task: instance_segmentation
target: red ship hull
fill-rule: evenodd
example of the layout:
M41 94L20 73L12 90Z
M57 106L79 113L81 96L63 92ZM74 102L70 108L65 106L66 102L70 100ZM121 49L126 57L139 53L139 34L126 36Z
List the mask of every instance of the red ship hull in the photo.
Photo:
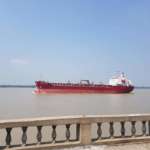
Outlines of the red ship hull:
M56 93L128 93L132 91L133 91L134 87L130 85L131 86L126 86L118 85L114 86L110 85L94 84L79 84L63 83L50 83L42 81L36 81L36 88L34 92L35 94L39 94Z

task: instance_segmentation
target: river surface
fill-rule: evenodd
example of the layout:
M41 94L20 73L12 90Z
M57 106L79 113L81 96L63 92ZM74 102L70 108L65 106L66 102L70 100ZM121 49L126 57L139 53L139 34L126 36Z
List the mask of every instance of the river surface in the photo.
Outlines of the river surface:
M78 115L98 115L127 114L133 114L150 113L150 89L136 89L133 93L127 94L58 94L42 95L38 95L32 94L33 88L0 88L0 120L6 119L25 118L36 117L55 116Z

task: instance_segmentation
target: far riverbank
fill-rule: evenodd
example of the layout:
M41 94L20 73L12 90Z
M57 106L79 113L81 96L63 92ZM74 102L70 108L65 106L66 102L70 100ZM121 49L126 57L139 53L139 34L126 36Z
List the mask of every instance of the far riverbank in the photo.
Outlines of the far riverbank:
M0 85L0 88L35 88L35 85ZM150 89L150 86L135 86L135 89Z

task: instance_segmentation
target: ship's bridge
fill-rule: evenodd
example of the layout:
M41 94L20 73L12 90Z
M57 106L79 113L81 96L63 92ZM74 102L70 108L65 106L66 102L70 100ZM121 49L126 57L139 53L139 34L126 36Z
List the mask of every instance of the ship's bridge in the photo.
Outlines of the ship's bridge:
M109 81L109 85L115 86L118 85L124 86L128 86L132 85L131 81L127 79L127 76L126 78L123 72L122 74L116 77L111 78Z

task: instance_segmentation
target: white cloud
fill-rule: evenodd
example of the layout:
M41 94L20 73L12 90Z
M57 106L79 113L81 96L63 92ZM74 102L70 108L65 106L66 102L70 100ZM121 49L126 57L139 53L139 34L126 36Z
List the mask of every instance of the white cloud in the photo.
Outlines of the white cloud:
M29 64L29 61L25 59L21 59L18 58L10 60L11 65L12 64L16 64L25 65Z

